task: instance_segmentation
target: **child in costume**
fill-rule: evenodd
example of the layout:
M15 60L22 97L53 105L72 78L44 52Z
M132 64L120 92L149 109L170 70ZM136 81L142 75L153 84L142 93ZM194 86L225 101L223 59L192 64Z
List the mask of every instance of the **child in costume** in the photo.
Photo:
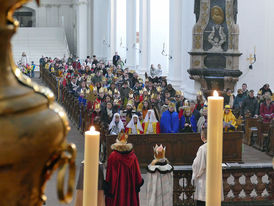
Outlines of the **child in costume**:
M128 143L127 144L128 135L124 133L120 133L116 139L116 143L111 146L112 151L113 150L108 159L107 166L106 178L105 182L104 187L106 198L106 206L139 206L140 204L139 195L140 189L144 182L142 178L137 157L136 156L133 151L133 145Z
M153 148L154 152L154 159L151 163L147 168L148 173L147 174L147 206L172 206L173 204L173 166L170 165L168 161L165 157L166 148L161 145L159 146L157 145Z
M128 124L127 123L126 129L126 133L131 134L141 134L143 133L143 129L139 120L139 119L138 115L134 114L132 117L132 118Z
M151 110L148 110L147 115L145 117L143 124L144 134L159 134L160 132L160 126L158 121L155 116L155 113L153 109L149 109Z

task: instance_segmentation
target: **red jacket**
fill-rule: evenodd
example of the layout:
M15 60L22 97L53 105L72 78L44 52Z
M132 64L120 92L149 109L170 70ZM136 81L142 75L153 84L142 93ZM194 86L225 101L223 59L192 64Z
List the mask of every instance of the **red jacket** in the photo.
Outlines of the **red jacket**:
M260 107L260 114L263 118L264 123L265 122L269 122L273 119L274 115L274 104L272 103L271 102L269 106L266 105L266 103L262 103Z

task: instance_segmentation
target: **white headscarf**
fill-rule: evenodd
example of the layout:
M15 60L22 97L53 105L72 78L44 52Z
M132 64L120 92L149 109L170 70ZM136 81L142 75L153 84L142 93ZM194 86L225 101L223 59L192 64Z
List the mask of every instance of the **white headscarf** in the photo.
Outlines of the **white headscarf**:
M143 129L140 123L138 116L135 114L132 116L132 118L129 123L128 123L126 127L129 128L133 129L131 130L136 130L136 128L134 123L134 119L136 116L137 120L137 129L140 129L138 130L143 131Z
M148 111L144 120L145 124L147 122L158 122L158 121L155 116L155 113L153 109L152 109L148 110ZM149 116L149 112L150 114L150 119Z
M115 123L115 117L118 116L119 116L119 124L118 125L119 131L123 130L124 128L123 122L121 121L120 114L119 113L115 113L113 116L113 118L109 126L109 130L110 130L114 127L113 126L117 125Z

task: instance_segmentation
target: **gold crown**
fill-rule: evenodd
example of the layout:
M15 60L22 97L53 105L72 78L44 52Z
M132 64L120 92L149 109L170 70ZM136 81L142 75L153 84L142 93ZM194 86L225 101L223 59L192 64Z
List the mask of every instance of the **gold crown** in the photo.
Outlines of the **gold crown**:
M95 106L95 110L99 110L101 107L100 103L96 103Z
M114 92L116 94L118 94L119 93L117 89L115 87Z
M102 86L99 90L99 93L104 93L104 88Z
M161 87L157 87L157 91L160 93L162 90L162 88Z
M157 143L155 147L153 147L154 153L154 158L157 159L164 159L165 157L166 147L163 147L162 144L159 146L158 147Z
M133 100L129 99L131 100L128 100L127 105L130 105L132 108L134 105L134 104Z
M108 89L106 88L104 88L104 93L108 93Z
M189 106L189 101L187 100L184 101L184 106L187 106L185 107Z
M128 134L127 134L123 132L122 132L120 133L119 133L117 138L118 142L126 144L128 139Z
M177 90L176 92L176 96L181 96L181 91Z
M191 111L191 110L189 106L185 106L183 107L185 112L190 111Z
M97 93L97 87L95 87L97 86L93 87L93 92Z
M120 103L119 99L114 99L114 100L113 104L116 105L120 105Z
M143 90L140 90L139 93L141 95L143 95Z
M151 98L152 99L157 99L157 95L154 93L152 93Z
M167 105L170 107L171 107L175 108L175 104L171 102Z
M112 96L112 91L110 89L108 92L108 95Z

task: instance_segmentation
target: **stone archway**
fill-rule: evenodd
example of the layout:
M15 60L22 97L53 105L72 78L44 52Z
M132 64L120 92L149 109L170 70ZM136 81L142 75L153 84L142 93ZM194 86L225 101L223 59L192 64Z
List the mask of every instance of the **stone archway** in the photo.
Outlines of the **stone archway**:
M17 19L20 23L20 27L35 27L36 25L36 11L33 9L29 7L22 7L14 13L14 18Z

